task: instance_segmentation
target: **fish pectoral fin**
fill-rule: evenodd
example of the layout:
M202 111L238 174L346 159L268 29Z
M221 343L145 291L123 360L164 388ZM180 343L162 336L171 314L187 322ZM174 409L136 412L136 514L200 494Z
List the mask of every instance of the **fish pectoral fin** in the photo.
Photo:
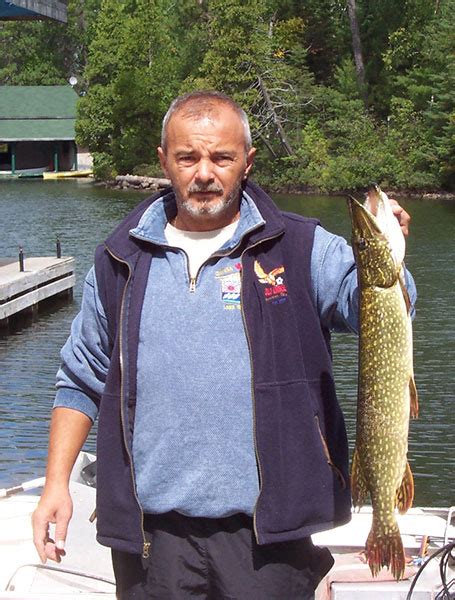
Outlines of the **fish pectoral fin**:
M363 505L368 494L367 484L361 468L357 447L355 447L353 455L351 469L351 479L352 497L354 506L359 508Z
M415 376L411 375L409 383L410 401L410 416L413 418L417 418L419 414L419 410L418 395L415 383L414 377Z
M400 513L400 514L404 514L412 505L414 494L414 482L412 472L409 463L407 462L401 484L397 491L396 500L396 505Z

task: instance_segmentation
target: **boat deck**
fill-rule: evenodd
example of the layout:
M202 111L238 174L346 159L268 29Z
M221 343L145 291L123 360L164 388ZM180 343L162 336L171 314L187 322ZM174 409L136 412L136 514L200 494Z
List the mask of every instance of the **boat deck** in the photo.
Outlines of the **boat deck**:
M96 526L89 520L95 505L95 489L84 483L87 479L86 468L95 457L82 452L73 470L70 485L74 508L66 542L66 555L62 563L41 565L32 542L31 515L39 499L39 495L26 493L9 495L10 490L4 490L0 497L0 600L77 600L115 600L115 586L109 549L96 543ZM405 515L397 515L406 553L410 558L404 580L396 582L384 568L377 578L372 578L369 568L360 558L371 523L371 508L365 506L360 513L354 513L351 522L341 527L314 535L313 540L317 545L329 547L335 559L335 565L320 584L316 592L316 600L407 600L410 588L419 566L411 561L418 556L424 535L429 537L428 555L424 559L426 563L412 593L412 600L447 600L448 596L442 596L439 557L429 558L446 544L455 540L455 508L413 508ZM447 577L451 597L455 597L455 561L448 562ZM29 483L31 488L44 483L42 478Z

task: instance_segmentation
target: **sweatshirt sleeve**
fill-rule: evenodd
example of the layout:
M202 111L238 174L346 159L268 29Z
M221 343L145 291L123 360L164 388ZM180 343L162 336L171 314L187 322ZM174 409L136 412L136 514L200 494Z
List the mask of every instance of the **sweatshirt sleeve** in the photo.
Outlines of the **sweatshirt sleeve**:
M98 295L95 273L93 266L85 280L81 310L72 323L71 333L61 352L61 365L58 371L56 384L57 390L54 407L63 407L75 409L87 415L92 421L96 420L100 400L110 363L111 345L109 340L106 316Z
M324 327L337 332L351 332L358 333L359 327L358 317L359 309L359 296L356 266L352 249L342 237L332 234L319 226L315 229L315 235L311 261L311 274L313 286L313 293L321 321ZM411 274L406 269L405 274L405 280L411 302L411 318L415 316L415 304L417 296L415 284Z

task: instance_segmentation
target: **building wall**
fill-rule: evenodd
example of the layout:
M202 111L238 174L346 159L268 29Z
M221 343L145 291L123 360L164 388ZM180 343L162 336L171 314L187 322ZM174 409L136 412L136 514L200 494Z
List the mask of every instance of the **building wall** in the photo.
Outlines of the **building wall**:
M77 164L79 170L92 169L93 167L93 158L88 149L78 146L77 149Z

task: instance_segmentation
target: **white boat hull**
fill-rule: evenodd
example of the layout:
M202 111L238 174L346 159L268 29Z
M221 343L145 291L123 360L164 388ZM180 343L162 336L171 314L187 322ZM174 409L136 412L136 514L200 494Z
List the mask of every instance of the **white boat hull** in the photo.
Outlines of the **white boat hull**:
M17 494L0 500L0 600L115 600L115 587L110 550L96 542L96 526L89 521L95 506L95 489L85 484L80 472L96 457L81 452L73 471L70 484L74 508L66 542L66 555L60 564L52 563L41 565L32 541L31 515L39 499L39 495ZM382 570L378 578L373 579L368 566L359 558L371 524L371 508L367 507L358 513L354 513L352 521L344 526L314 535L313 540L317 545L329 547L335 558L335 565L316 591L316 600L406 600L412 579L419 567L411 565L406 572L411 579L394 582L387 570ZM415 508L398 518L406 553L417 557L423 536L430 536L430 554L455 538L455 528L452 523L453 509L437 509ZM411 600L435 600L441 589L438 560L430 560L418 581ZM454 564L449 569L448 582L455 578ZM455 582L452 591L455 599Z
M39 499L38 495L22 494L0 500L0 599L29 600L76 600L115 600L115 587L110 550L96 542L96 525L88 521L95 507L95 489L81 483L80 470L91 461L89 456L82 452L74 470L70 487L74 505L73 517L70 523L66 544L66 555L59 565L50 561L42 566L32 540L31 516Z

